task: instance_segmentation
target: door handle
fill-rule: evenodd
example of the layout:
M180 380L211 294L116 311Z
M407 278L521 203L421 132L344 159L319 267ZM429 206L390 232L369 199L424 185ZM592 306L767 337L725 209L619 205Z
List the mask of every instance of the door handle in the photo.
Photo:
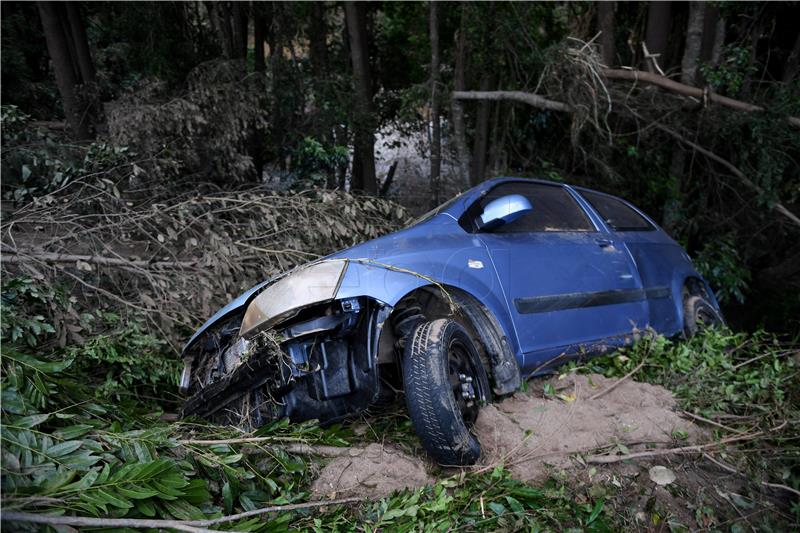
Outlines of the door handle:
M595 238L595 243L601 247L606 248L604 247L609 247L613 245L613 243L610 239L598 238L596 240Z

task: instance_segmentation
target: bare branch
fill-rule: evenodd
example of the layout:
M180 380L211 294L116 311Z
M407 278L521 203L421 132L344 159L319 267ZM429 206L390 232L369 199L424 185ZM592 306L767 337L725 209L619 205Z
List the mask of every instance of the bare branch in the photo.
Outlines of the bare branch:
M766 110L762 107L724 96L699 88L674 81L664 76L644 71L623 69L607 69L602 69L602 74L609 79L624 80L647 83L684 96L697 98L701 100L705 98L713 102L732 109L748 112L762 112ZM787 121L793 126L800 127L800 118L794 117L787 117Z
M535 94L518 91L454 91L451 98L462 100L504 100L521 102L538 108L555 111L568 112L572 111L571 107L567 104L561 102L549 100L541 96Z

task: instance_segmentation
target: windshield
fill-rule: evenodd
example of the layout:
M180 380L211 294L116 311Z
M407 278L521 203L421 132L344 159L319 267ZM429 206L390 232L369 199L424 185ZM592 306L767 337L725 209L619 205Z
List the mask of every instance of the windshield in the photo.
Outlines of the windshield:
M463 193L459 193L459 194L417 218L407 225L406 227L411 227L426 221L432 218L448 208L453 205L456 201L462 197Z

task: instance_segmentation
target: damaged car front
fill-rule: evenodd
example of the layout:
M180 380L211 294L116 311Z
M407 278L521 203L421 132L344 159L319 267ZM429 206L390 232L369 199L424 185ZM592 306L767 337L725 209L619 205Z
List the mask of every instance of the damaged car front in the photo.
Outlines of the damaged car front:
M314 419L330 422L365 408L376 399L379 391L379 375L376 367L379 333L391 307L366 297L336 298L348 268L348 259L329 259L304 266L255 288L210 320L187 344L183 352L184 368L180 383L181 392L190 396L184 407L184 416L194 415L249 427L257 427L268 421L285 417L295 421Z

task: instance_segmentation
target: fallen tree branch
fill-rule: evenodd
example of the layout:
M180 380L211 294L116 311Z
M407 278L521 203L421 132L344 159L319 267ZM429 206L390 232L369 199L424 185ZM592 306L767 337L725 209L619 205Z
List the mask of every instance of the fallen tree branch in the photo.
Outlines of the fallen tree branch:
M517 91L457 91L452 93L452 97L458 99L483 100L510 100L528 104L534 107L567 112L571 112L570 106L562 102L553 101L532 93L528 93ZM764 190L746 177L742 171L726 160L697 144L687 139L675 131L658 123L654 123L652 126L671 136L709 158L725 167L736 177L751 189L763 195ZM775 202L770 207L792 221L795 225L800 226L800 218L790 211L780 202Z
M635 368L624 376L619 379L610 386L597 393L589 398L589 400L596 400L613 390L619 385L626 380L632 376L642 368L646 364L646 359L643 359Z
M703 453L703 457L725 470L731 473L750 479L747 475L724 463L715 459L710 455L706 453ZM773 488L788 491L800 497L800 491L783 484L771 483L772 482L761 481L760 484L765 487Z
M6 250L0 259L1 261L9 263L23 263L37 261L48 263L73 263L82 262L99 265L108 266L131 266L147 268L188 268L196 266L196 261L151 261L120 258L92 255L82 255L64 254L41 252L33 252L29 253L16 250Z
M54 516L23 512L5 511L0 516L0 520L11 522L21 522L64 526L120 528L147 528L168 529L193 533L210 532L214 530L189 525L182 521L155 519L113 519L88 517Z
M607 79L624 80L647 83L681 95L701 99L706 98L710 101L732 109L748 112L761 112L766 111L763 107L731 98L712 92L678 82L657 74L639 70L619 69L610 69L606 68L601 71ZM800 127L800 118L791 116L786 119L792 126Z
M548 110L566 112L571 112L572 108L566 103L550 100L536 94L519 91L453 91L452 98L460 100L493 100L498 101L502 100L515 101L533 106L539 108Z
M276 512L285 512L304 509L315 508L333 505L340 505L349 503L362 502L367 500L367 498L359 497L350 497L337 499L314 501L301 503L281 505L261 508L232 515L224 516L220 518L185 522L189 526L210 526L234 521L255 516Z
M685 415L698 421L712 425L733 433L741 434L745 434L745 431L739 430L709 419L692 413L687 411L681 411L681 414Z
M171 529L193 533L206 532L217 532L206 527L231 522L250 517L271 513L283 512L365 501L363 497L350 497L340 499L316 501L266 507L213 519L185 521L179 520L145 519L115 519L90 517L54 516L21 512L3 512L0 518L4 521L74 526L93 527L120 528L126 527L137 528Z
M586 459L586 463L597 464L609 464L634 459L663 456L666 455L677 455L684 454L701 453L705 450L734 442L744 441L753 439L764 434L763 430L758 432L724 439L719 441L703 445L695 445L683 447L645 451L622 455L599 455L591 456Z

